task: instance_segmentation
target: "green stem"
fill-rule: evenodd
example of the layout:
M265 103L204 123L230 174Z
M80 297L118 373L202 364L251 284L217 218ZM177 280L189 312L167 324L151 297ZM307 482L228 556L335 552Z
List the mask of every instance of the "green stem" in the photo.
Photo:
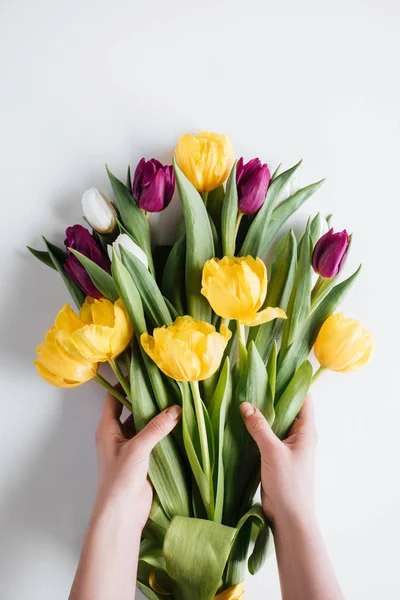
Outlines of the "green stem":
M92 378L97 382L104 388L109 392L116 398L132 413L132 407L129 401L104 378L98 373Z
M311 295L311 310L313 311L319 304L323 295L324 290L326 286L331 280L319 276L312 290Z
M312 379L312 384L315 383L315 382L326 369L326 367L320 366L313 376Z
M242 373L247 359L246 339L245 336L245 327L241 324L239 320L236 321L237 329L238 340L239 352L239 361L240 373Z
M193 397L195 412L198 425L203 471L211 486L212 481L211 474L211 467L207 434L202 402L199 387L197 380L190 383ZM211 507L206 507L208 513ZM212 492L210 496L212 499Z
M208 197L209 192L203 191L205 192L201 192L201 196L204 202L206 208L207 207Z
M116 360L117 359L110 359L112 360L108 361L112 369L123 389L127 397L130 398L130 388L128 383L123 373Z
M235 228L235 232L234 237L236 243L236 240L240 225L242 219L244 215L245 214L239 211L237 217Z

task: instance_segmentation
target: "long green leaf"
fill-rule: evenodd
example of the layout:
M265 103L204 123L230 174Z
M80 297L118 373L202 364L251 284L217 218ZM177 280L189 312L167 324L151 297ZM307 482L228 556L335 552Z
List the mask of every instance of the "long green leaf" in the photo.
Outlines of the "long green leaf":
M154 269L151 248L151 233L149 223L146 217L133 198L130 191L120 180L116 178L106 166L107 172L114 192L117 208L122 220L122 224L134 240L142 249L147 255L149 261L149 265L154 275Z
M230 362L228 356L225 361L219 377L217 385L208 408L213 429L216 452L216 457L214 473L215 507L214 520L217 522L222 522L224 499L224 474L223 455L224 435L227 407L230 403L232 395L232 384L230 370Z
M251 255L255 257L262 257L265 253L268 245L264 243L264 239L269 233L271 216L273 212L275 204L280 194L292 176L299 167L302 161L299 161L296 165L279 175L270 183L265 202L258 212L249 229L239 254L241 256Z
M27 246L27 248L34 257L47 266L53 269L53 270L57 270L53 263L50 256L48 252L35 249L29 246Z
M287 350L297 336L300 329L309 315L310 311L311 286L312 282L311 253L311 243L310 230L311 220L309 219L304 236L295 279L287 311L287 319L284 324L279 358L281 361Z
M142 533L143 538L163 544L168 526L170 521L167 516L155 491L153 493L153 501L148 519Z
M275 420L272 428L276 435L281 439L285 437L297 416L303 404L312 380L312 364L306 359L296 371L292 379L280 398L275 408Z
M129 272L140 294L145 312L152 322L155 327L168 326L172 324L170 313L159 288L154 278L142 262L125 248L121 247L121 259L123 264Z
M117 290L112 276L106 271L91 260L79 252L71 248L71 252L75 255L87 272L93 283L103 296L111 302L115 302L118 298Z
M63 263L65 260L65 255L64 251L46 240L46 238L42 237L45 243L50 257L56 269L61 276L69 292L77 307L80 309L85 300L85 294L73 280L69 276L66 272L63 267Z
M296 272L297 255L296 248L296 239L292 229L279 241L276 250L276 256L272 266L271 277L268 286L268 290L265 302L263 308L270 306L274 307L277 306L286 312ZM265 362L274 340L278 339L282 330L285 321L279 318L259 326L250 328L248 343L254 341L261 356Z
M186 305L184 292L185 286L185 269L186 247L186 237L183 233L175 243L170 253L165 265L162 279L161 288L163 294L172 304L180 316L186 314Z
M246 572L246 563L252 576L261 568L271 551L272 544L269 543L271 538L268 524L265 517L261 504L254 504L240 520L237 525L238 533L235 539L229 560L225 576L225 580L226 586L232 586L237 584L244 580ZM256 529L256 536L252 553L247 560L253 527Z
M223 455L225 475L224 522L228 524L234 524L239 509L243 493L250 476L259 460L259 451L253 439L247 431L241 417L239 408L241 403L245 401L250 401L265 415L267 411L267 393L268 377L265 366L253 342L249 348L247 360L243 372L240 377L238 385L234 387L234 392L229 412L225 431ZM238 464L246 465L245 469L237 469Z
M235 253L236 231L236 225L238 214L238 195L236 181L236 168L237 162L233 166L227 183L227 187L224 201L222 206L221 221L222 252L224 256L234 257Z
M274 407L275 401L276 379L277 361L277 344L274 339L271 349L266 367L268 378L267 398L266 419L272 427L275 417L275 411Z
M224 200L225 194L224 186L220 185L219 187L213 190L208 193L207 202L207 210L214 224L219 238L221 238L221 218L222 208Z
M169 435L158 443L151 453L149 465L149 475L166 515L171 518L176 515L182 515L191 516L190 503L186 480L186 475L184 465L180 457L172 435ZM138 346L136 342L134 349L134 353L131 361L130 376L131 396L135 426L138 432L145 427L150 420L158 414L158 410L152 396L149 384L144 374Z
M178 589L177 598L187 598L193 600L213 600L221 581L223 573L237 530L214 522L200 519L191 519L177 516L172 520L166 536L163 550L168 574L177 583Z
M174 162L177 185L182 202L186 229L186 267L185 271L186 283L187 309L194 319L211 322L211 308L207 300L201 293L201 286L202 270L206 261L214 257L215 253L212 231L208 214L202 199L197 191Z
M300 332L297 338L287 352L279 367L277 377L276 392L278 400L282 393L298 367L307 357L311 351L320 329L327 318L332 314L343 299L359 274L361 265L354 274L343 282L335 286L321 303L310 316Z

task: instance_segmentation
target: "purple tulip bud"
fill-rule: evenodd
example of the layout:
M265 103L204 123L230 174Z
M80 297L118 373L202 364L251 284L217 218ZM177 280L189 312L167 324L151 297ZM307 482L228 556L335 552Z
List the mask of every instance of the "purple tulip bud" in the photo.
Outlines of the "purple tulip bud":
M140 208L148 212L159 212L166 208L170 202L174 193L175 183L175 175L172 165L163 166L157 159L152 159L146 162L144 157L138 163L135 173L132 186L132 193L135 200L138 204Z
M68 248L73 248L94 262L108 272L110 272L110 263L108 259L102 252L94 237L82 226L78 224L66 229L66 238L64 242L67 252L67 259L64 264L64 268L67 273L83 291L87 295L97 299L103 296L97 289L83 266L75 256L71 252Z
M259 158L254 158L244 165L242 157L237 161L236 179L238 194L239 211L248 214L255 214L263 204L265 200L271 177L269 169L267 164L262 164Z
M349 247L349 237L346 230L335 233L332 228L318 240L315 246L312 258L312 264L314 271L324 278L330 279L338 274L341 269Z

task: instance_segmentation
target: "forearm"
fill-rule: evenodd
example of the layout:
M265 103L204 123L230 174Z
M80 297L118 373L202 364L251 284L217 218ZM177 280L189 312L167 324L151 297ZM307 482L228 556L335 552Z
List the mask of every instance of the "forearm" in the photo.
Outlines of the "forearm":
M140 527L135 522L132 507L122 507L109 503L104 504L98 501L95 506L86 535L77 571L70 595L70 600L132 600L135 595L137 566L141 534Z
M336 578L316 520L313 515L307 518L303 516L283 515L275 521L273 528L277 559L283 600L343 600L343 596Z

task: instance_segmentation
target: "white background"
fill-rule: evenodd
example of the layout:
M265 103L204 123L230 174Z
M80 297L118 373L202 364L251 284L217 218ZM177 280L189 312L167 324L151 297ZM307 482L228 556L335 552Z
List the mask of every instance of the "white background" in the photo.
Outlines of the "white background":
M342 306L347 314L360 319L375 333L378 352L368 367L353 375L326 374L314 388L319 435L317 466L317 505L320 522L335 568L347 599L371 600L400 598L399 529L398 424L400 413L395 367L398 363L398 299L394 291L398 281L399 153L399 4L394 0L356 0L281 2L245 0L162 1L2 0L0 9L1 121L1 396L0 469L1 534L0 595L1 600L66 600L95 491L94 433L104 395L93 383L69 392L50 387L38 378L32 363L36 348L68 295L57 275L28 255L25 244L41 247L41 233L61 244L65 227L81 219L80 196L92 184L110 195L104 163L122 178L128 161L134 166L141 156L170 160L178 135L208 129L231 134L238 156L260 156L273 168L282 160L287 167L303 157L299 183L306 184L326 176L328 182L297 216L295 224L302 225L309 214L334 212L334 226L355 233L348 273L363 261L362 274ZM247 600L276 600L280 598L275 559L271 558L260 575L247 578ZM167 234L176 211L172 206L163 216L163 235Z

